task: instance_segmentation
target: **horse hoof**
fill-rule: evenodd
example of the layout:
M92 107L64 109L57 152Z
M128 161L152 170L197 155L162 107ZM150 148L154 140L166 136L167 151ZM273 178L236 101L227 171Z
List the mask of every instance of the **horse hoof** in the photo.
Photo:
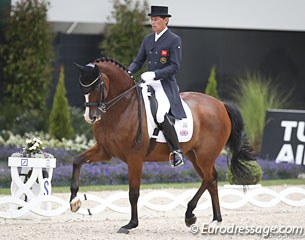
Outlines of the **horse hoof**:
M214 226L222 224L221 223L221 221L215 220L213 220L209 225L210 226Z
M196 223L197 219L198 218L194 215L193 217L189 218L190 219L185 218L185 223L187 227L189 227L194 224Z
M79 198L77 197L75 197L70 203L70 208L72 212L77 212L79 209L81 205L81 202Z
M123 228L121 228L116 232L119 233L129 234L131 232L127 229L122 227Z

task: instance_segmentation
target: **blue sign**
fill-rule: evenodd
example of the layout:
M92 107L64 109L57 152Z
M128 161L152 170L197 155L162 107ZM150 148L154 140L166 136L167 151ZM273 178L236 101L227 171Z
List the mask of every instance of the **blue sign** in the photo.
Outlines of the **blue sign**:
M24 158L24 160L22 157L21 162L21 166L28 166L28 159Z
M44 183L43 184L44 188L43 195L49 195L50 193L51 184L50 183L48 179L44 179Z

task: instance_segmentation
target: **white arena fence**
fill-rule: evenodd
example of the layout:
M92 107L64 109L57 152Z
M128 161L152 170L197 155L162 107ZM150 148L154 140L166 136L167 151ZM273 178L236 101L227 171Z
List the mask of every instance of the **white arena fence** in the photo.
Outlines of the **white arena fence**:
M0 218L18 218L30 213L42 216L51 217L60 215L70 210L70 205L68 199L64 199L52 195L52 189L51 182L54 168L56 167L56 158L35 158L9 157L8 165L11 167L11 175L12 179L11 186L11 196L0 197ZM219 197L221 207L227 209L237 209L242 207L249 203L257 207L266 208L275 206L280 203L284 203L288 205L298 207L305 206L305 189L300 187L289 187L279 192L257 185L247 187L232 185L227 185L219 188ZM138 208L145 207L155 211L161 212L170 211L180 207L187 208L187 204L193 197L198 189L188 189L179 194L173 194L168 191L162 190L152 190L144 194L141 193L138 204ZM88 215L97 214L109 209L121 213L130 213L130 208L128 198L128 191L123 191L112 193L108 196L103 198L92 194L79 193L78 196L83 203L82 207L78 210L77 214ZM196 209L201 210L211 207L211 200L207 190L203 195L198 204ZM122 202L123 199L126 205L118 204L118 201ZM298 194L298 198L294 197Z
M230 209L237 209L249 204L262 208L268 208L273 207L281 203L296 207L300 207L305 206L305 189L300 187L288 187L278 192L274 190L258 185L247 188L226 185L219 188L219 195L221 208ZM28 213L36 214L41 216L52 217L60 215L70 210L70 205L68 201L56 196L48 195L42 195L25 200L19 197L7 196L0 198L0 218L18 218ZM196 194L197 189L188 189L177 195L164 190L152 190L140 196L138 204L139 209L145 207L155 211L162 212L173 210L178 207L187 208L187 202ZM91 215L100 213L108 209L121 213L130 213L130 208L128 198L128 191L122 191L113 193L104 198L91 194L78 193L78 196L84 205L86 205L86 201L90 202L90 208L81 207L77 213L84 215ZM211 201L208 192L205 192L202 197L197 206L196 210L203 210L211 207ZM122 206L114 202L124 199L126 202L126 206Z

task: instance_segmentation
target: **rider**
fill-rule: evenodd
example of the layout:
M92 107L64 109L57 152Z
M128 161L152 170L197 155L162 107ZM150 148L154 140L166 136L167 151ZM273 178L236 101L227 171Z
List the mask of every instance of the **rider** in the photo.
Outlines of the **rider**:
M157 121L169 145L170 153L171 151L169 158L172 166L177 167L184 164L183 155L180 149L177 134L173 125L168 116L169 113L177 119L186 118L186 115L183 109L175 76L180 68L182 46L181 45L181 38L169 30L167 25L171 16L168 12L168 7L164 6L151 6L151 12L147 15L151 17L151 23L153 32L145 37L137 55L128 68L131 73L133 74L141 68L147 59L148 67L148 71L143 73L141 77L145 82L154 88L156 97L159 102L157 114Z

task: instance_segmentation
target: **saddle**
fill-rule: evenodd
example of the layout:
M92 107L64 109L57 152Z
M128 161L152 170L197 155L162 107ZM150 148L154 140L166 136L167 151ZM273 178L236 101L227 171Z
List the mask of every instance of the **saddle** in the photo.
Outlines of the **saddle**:
M151 112L155 122L159 130L160 128L158 121L157 123L156 116L158 108L158 102L156 98L155 91L153 87L149 85L147 85L148 99L149 99L150 107ZM170 121L174 126L176 120L174 116L171 115L171 113L168 113L168 116Z
M154 89L150 86L142 83L142 95L144 102L147 119L147 124L148 132L151 142L160 142L165 143L166 141L162 131L160 131L159 125L156 120L156 115L158 107L158 102L156 98ZM185 111L187 118L181 119L176 119L170 114L168 115L171 121L174 125L178 136L179 142L186 142L190 140L192 136L193 132L193 119L191 111L189 107L182 98L181 98L183 107Z

